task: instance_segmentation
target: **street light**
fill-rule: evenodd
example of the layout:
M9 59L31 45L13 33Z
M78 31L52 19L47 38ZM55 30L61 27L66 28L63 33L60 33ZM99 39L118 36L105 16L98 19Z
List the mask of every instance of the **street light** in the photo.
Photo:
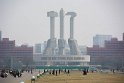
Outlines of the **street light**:
M24 83L22 80L20 83Z

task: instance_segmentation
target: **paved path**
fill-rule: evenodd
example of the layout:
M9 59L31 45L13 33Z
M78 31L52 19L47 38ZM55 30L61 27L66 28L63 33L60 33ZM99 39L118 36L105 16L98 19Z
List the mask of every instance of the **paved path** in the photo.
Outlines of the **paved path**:
M1 78L0 76L0 83L20 83L22 81L28 80L29 78L29 81L34 74L35 77L38 73L38 71L33 71L33 74L26 72L25 72L21 75L23 76L18 78L17 76L16 78L10 75L9 74L7 78Z

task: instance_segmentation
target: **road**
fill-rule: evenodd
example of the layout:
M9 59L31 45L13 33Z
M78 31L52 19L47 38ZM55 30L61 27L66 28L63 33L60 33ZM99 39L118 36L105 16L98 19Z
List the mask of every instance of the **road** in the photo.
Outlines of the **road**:
M36 72L34 69L33 74L26 72L25 72L21 75L23 76L18 78L17 76L16 78L12 76L9 74L7 78L1 78L0 76L0 83L20 83L21 81L30 80L33 75L36 76L37 76L38 72L38 69Z

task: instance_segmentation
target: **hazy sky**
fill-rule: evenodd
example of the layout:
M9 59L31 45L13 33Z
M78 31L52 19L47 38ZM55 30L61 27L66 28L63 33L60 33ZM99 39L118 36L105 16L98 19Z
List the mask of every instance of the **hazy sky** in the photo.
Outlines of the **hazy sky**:
M77 13L77 17L75 17L75 38L78 42L79 45L84 45L91 46L92 44L92 37L96 35L96 34L100 34L113 35L113 37L118 37L120 41L122 38L122 34L124 31L124 0L0 0L0 29L3 33L3 37L8 37L12 40L16 40L16 44L20 45L21 44L28 43L29 45L33 45L33 44L42 42L47 40L51 37L49 36L50 32L49 17L47 17L47 12L50 11L54 11L59 12L61 8L63 8L65 12L65 13L69 11L73 11ZM69 37L69 16L65 16L65 39L67 40ZM57 35L55 35L58 40L59 36L59 17L57 17L56 19L55 30L56 28L55 34Z

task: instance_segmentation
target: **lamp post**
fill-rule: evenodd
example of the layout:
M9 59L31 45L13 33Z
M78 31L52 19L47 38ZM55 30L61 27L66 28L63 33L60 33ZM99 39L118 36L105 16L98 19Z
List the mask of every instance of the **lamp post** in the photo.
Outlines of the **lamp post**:
M35 76L32 76L31 81L31 83L34 82L35 83Z

